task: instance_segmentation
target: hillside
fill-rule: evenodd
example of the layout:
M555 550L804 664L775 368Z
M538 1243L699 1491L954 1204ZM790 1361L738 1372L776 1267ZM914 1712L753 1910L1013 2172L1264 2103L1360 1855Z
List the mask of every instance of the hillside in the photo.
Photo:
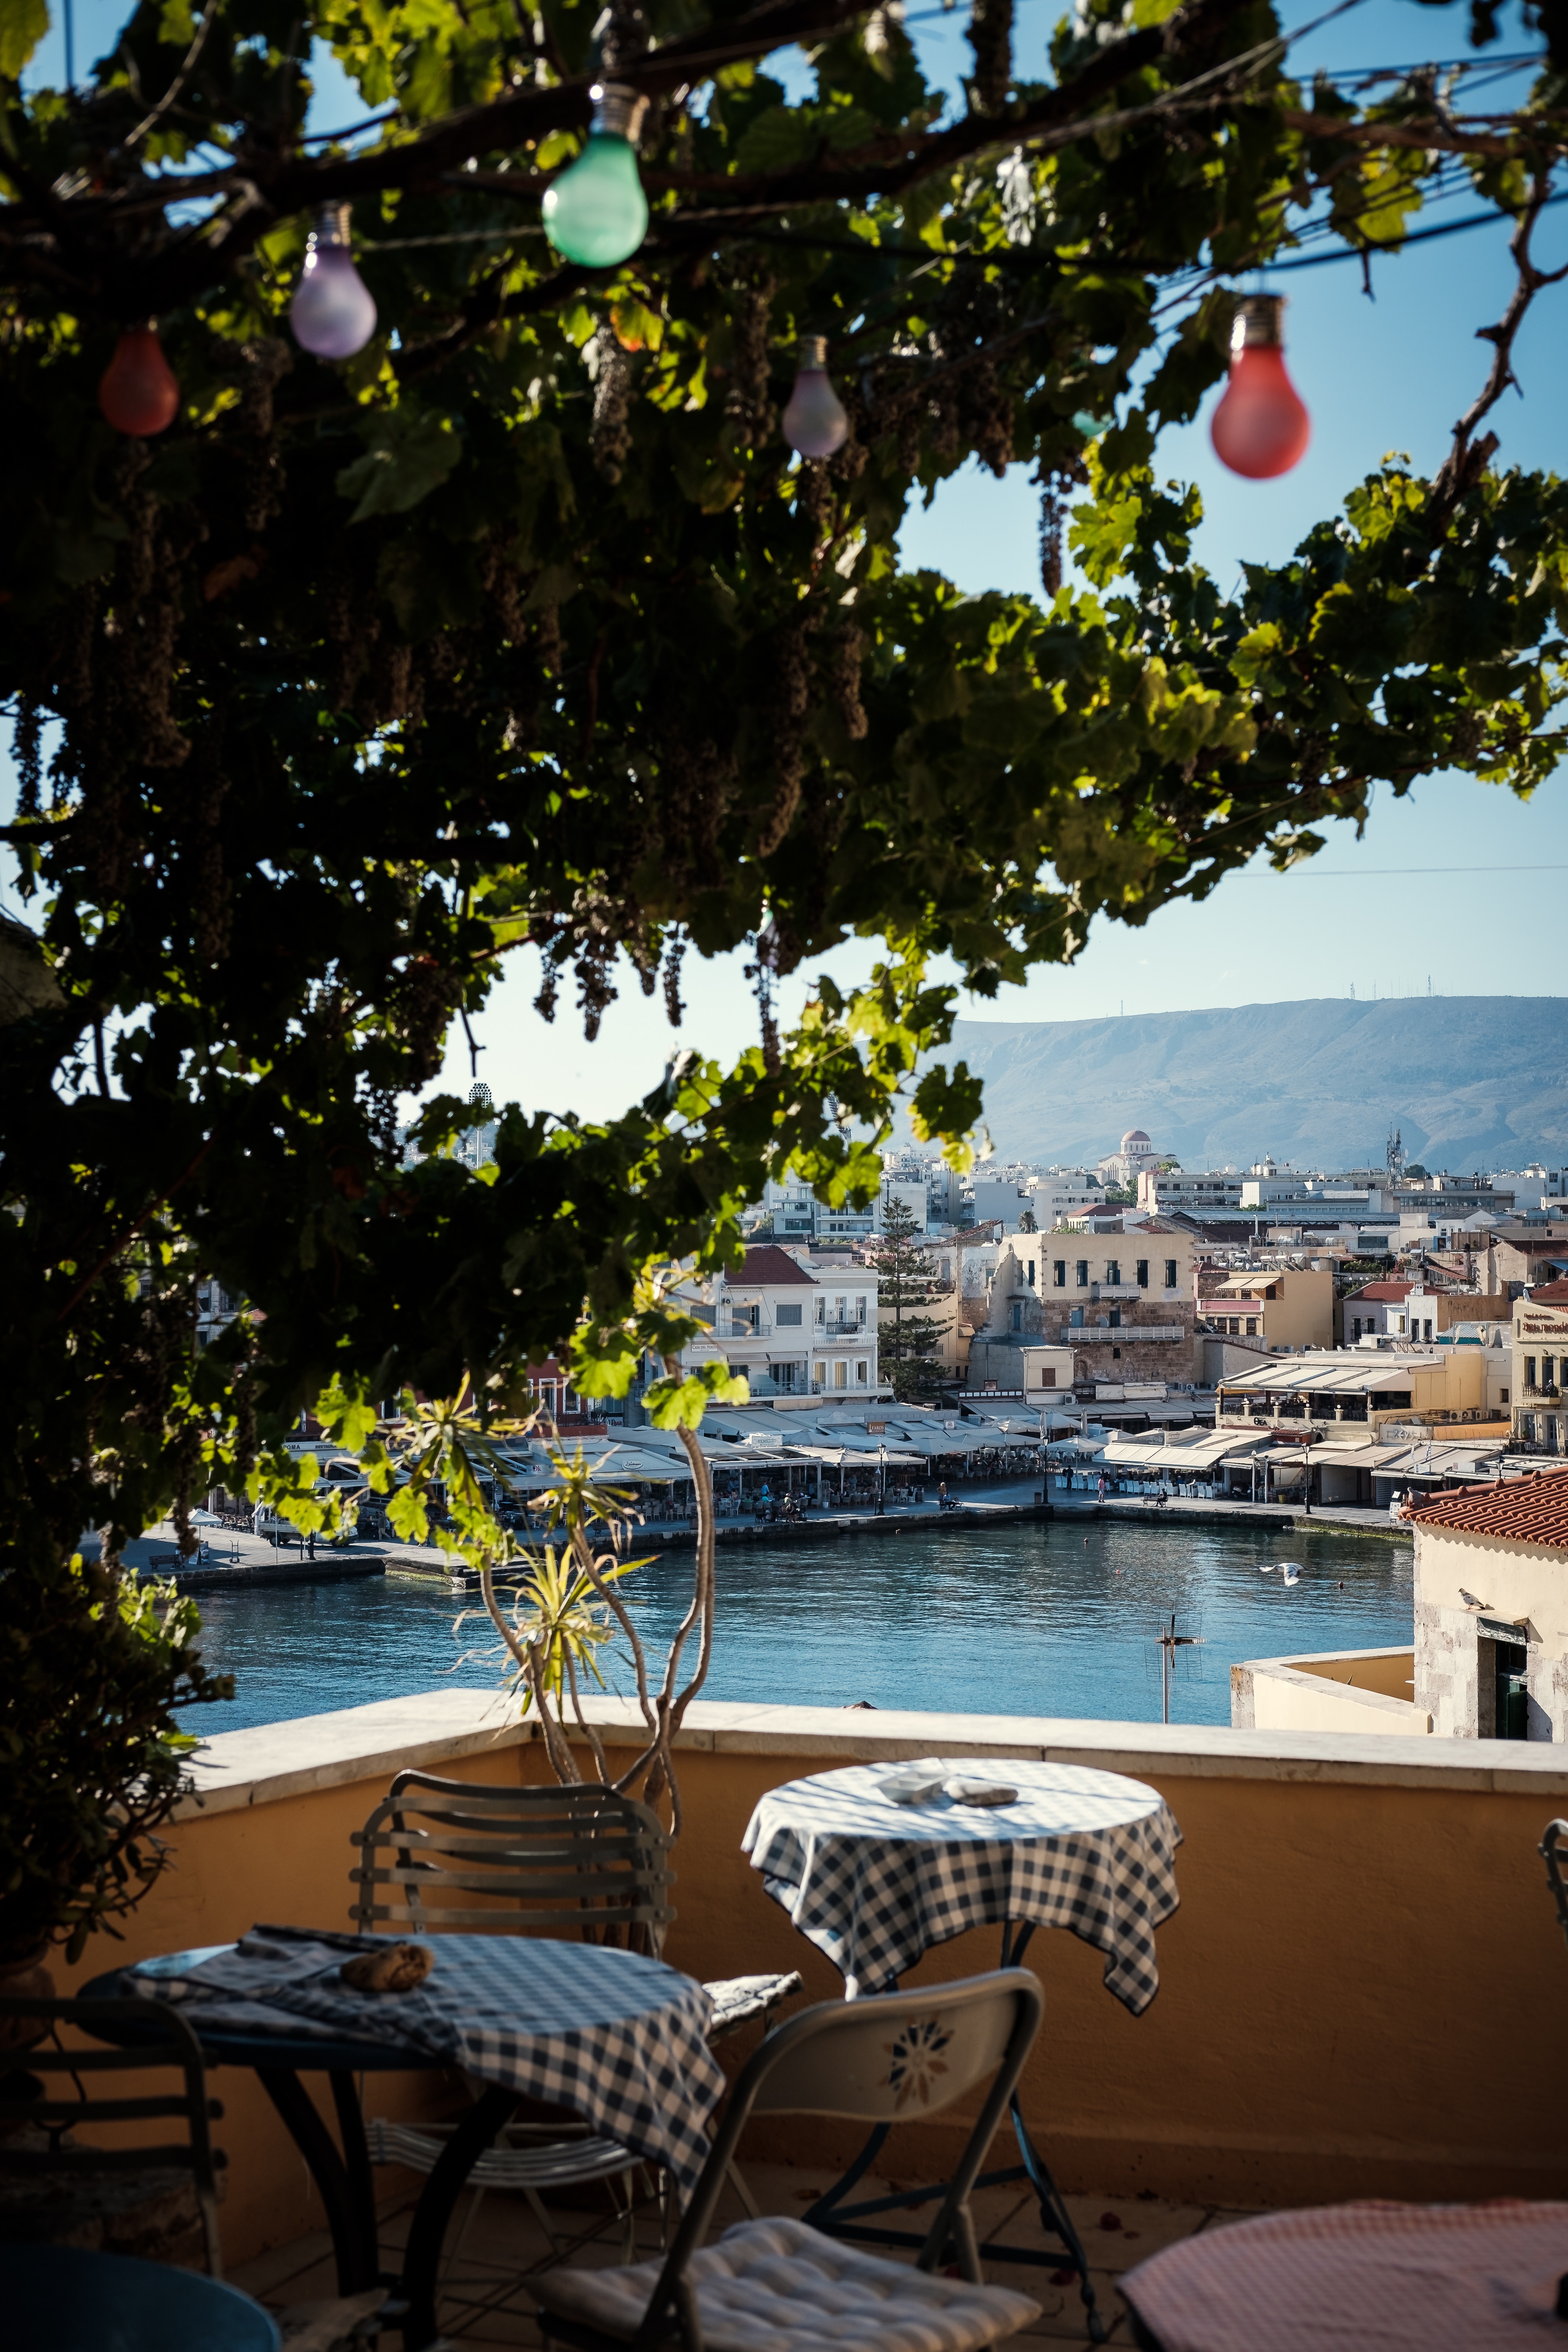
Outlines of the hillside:
M1266 1152L1305 1167L1381 1163L1388 1129L1398 1126L1411 1158L1456 1171L1568 1160L1568 997L1439 997L1358 1002L1329 999L1060 1023L960 1020L951 1050L985 1081L984 1116L999 1156L1089 1165L1134 1125L1189 1167L1247 1164Z

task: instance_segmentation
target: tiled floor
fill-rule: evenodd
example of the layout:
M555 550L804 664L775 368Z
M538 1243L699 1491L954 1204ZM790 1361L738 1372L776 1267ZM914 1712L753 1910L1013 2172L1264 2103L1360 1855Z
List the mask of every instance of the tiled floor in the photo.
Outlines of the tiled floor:
M521 2196L489 2192L471 2214L472 2199L464 2199L449 2239L439 2316L446 2337L463 2347L535 2347L541 2340L522 2276L559 2260L598 2265L622 2260L624 2226L604 2208L589 2209L590 2189L581 2208L552 2207L549 2219L558 2249L553 2254L540 2222ZM1143 2193L1129 2200L1072 2195L1067 2201L1089 2258L1094 2290L1114 2347L1131 2343L1123 2305L1116 2291L1118 2276L1165 2245L1238 2215L1210 2207L1172 2205ZM270 2253L229 2273L236 2283L277 2310L335 2292L328 2239L323 2231ZM1015 2342L1087 2343L1088 2330L1076 2283L1055 2276L1050 2267L991 2258L984 2264L986 2279L1015 2286L1042 2305L1041 2317ZM1047 2243L1033 2200L1010 2188L984 2190L974 2200L980 2235L1028 2248ZM826 2185L820 2173L757 2164L746 2166L748 2184L763 2212L800 2215ZM636 2213L637 2256L644 2260L659 2251L658 2216L649 2201ZM384 2215L383 2241L390 2269L406 2231L408 2206ZM738 2200L729 2190L715 2224L716 2234L742 2214ZM387 2352L399 2341L390 2335L382 2339Z

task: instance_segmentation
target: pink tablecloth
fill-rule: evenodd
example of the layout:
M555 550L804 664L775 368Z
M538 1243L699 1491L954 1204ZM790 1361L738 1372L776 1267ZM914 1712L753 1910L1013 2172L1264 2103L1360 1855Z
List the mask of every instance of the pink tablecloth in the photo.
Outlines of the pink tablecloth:
M1163 2252L1124 2276L1121 2290L1165 2352L1494 2352L1568 2344L1568 2323L1554 2317L1559 2279L1568 2272L1568 2204L1505 2200L1479 2205L1422 2206L1373 2200L1266 2216L1205 2231Z

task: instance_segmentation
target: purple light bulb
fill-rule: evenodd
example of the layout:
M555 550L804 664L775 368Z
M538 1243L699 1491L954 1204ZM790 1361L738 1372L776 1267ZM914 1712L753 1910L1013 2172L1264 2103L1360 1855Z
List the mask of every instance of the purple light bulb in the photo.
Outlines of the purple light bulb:
M849 431L848 417L835 392L826 369L827 338L818 335L805 335L799 340L795 383L782 419L784 438L802 457L816 458L829 457L842 446Z
M321 207L310 235L301 278L290 306L290 324L300 346L321 359L341 361L353 356L363 348L375 330L377 313L374 301L354 266L349 244L349 205Z

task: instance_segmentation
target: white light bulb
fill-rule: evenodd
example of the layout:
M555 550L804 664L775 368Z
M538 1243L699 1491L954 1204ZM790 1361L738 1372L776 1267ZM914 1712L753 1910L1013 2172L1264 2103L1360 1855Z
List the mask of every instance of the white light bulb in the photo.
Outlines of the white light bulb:
M782 419L784 440L805 457L829 457L842 446L849 432L848 419L826 373L826 337L807 334L799 340L796 380Z
M322 359L339 361L353 356L368 343L376 326L376 304L353 264L349 243L349 206L321 207L310 237L302 276L290 307L290 324L300 347Z

